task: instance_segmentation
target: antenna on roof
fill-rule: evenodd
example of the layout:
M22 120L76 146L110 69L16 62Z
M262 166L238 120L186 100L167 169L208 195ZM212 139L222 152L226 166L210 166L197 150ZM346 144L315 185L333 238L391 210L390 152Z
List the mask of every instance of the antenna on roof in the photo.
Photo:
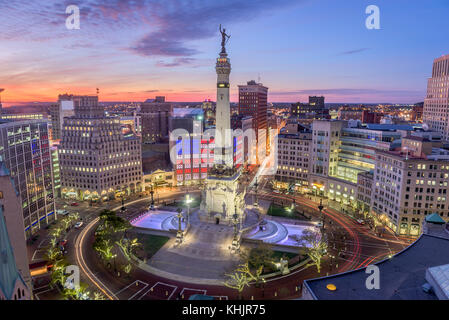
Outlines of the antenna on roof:
M258 83L261 83L261 77L259 72L258 75Z

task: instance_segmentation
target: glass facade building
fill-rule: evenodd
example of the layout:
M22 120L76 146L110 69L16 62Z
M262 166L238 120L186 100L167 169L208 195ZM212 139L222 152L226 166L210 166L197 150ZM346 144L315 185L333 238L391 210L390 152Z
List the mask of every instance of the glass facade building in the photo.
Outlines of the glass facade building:
M52 163L48 135L48 122L44 120L10 121L0 120L0 161L3 161L11 173L11 177L14 181L14 184L21 197L25 230L27 236L31 235L55 219L54 189L52 175Z

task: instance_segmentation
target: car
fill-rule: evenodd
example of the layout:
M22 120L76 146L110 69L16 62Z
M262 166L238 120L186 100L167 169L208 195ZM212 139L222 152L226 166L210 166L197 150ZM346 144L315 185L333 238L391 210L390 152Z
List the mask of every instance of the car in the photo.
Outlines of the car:
M83 222L81 221L79 222L77 222L74 227L77 229L81 228L83 226Z
M66 210L57 210L57 214L60 215L66 215L70 213Z
M365 221L361 219L359 219L358 218L357 223L361 225L365 225Z
M71 206L78 206L79 204L75 202L71 203Z
M274 190L273 193L275 193L279 194L281 192L278 190Z

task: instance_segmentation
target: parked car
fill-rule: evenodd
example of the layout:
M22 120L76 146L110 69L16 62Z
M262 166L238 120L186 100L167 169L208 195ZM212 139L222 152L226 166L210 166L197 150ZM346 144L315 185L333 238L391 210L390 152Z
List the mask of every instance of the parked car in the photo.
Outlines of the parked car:
M60 215L66 215L70 213L66 210L57 210L57 214Z
M81 221L79 222L77 222L74 227L77 229L81 228L83 226L83 222Z
M79 204L75 202L71 203L71 206L78 206Z
M365 225L365 221L361 219L359 219L358 218L357 223L361 225Z

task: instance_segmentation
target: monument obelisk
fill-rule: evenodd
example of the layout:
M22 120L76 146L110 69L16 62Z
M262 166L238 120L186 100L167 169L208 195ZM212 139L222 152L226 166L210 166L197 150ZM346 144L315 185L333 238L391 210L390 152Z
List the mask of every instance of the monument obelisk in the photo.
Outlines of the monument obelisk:
M201 210L203 214L208 221L218 223L222 222L229 223L236 217L241 221L244 219L245 212L244 207L244 202L245 190L241 190L238 180L241 174L240 170L236 170L233 161L233 137L230 122L230 101L229 94L230 86L229 77L231 70L231 66L225 46L230 37L220 25L220 32L222 36L221 47L221 51L216 63L217 83L216 118L214 157L214 166L209 170L203 191Z

